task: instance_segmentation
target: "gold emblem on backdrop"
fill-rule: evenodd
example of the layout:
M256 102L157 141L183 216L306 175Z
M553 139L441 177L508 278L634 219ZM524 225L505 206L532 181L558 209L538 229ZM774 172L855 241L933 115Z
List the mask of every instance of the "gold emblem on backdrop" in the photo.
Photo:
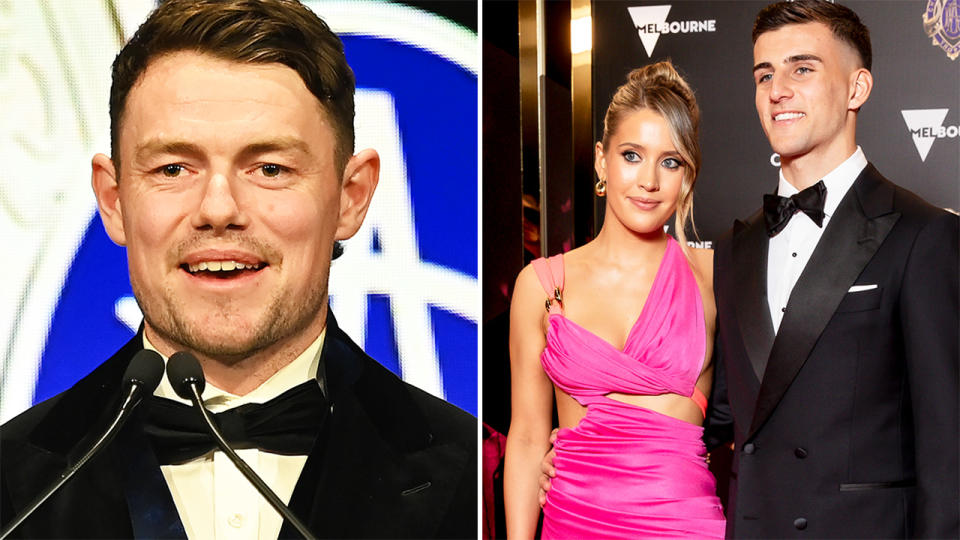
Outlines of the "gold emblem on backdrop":
M923 27L927 35L932 38L932 44L943 49L950 60L956 60L960 53L960 0L928 0L926 10L923 16Z

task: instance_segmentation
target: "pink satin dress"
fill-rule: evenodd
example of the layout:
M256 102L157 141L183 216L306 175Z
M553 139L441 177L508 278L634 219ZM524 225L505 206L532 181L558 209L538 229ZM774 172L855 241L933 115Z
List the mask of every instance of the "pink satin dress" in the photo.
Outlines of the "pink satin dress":
M725 520L715 489L715 480L706 463L702 427L637 406L610 399L607 394L615 392L638 395L673 393L697 398L702 409L706 404L695 385L704 362L706 333L703 309L697 282L679 245L671 237L642 312L630 331L622 351L563 316L562 308L563 272L562 255L533 263L548 295L550 313L546 347L541 357L542 366L554 384L586 407L586 415L575 427L561 429L557 435L554 478L544 508L542 538L724 538Z

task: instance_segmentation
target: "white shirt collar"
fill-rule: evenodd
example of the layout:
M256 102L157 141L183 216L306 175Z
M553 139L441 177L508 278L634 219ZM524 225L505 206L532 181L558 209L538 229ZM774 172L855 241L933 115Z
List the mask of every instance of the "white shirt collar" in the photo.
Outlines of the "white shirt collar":
M824 213L828 218L833 214L846 193L868 163L862 148L858 145L854 153L842 163L822 178L827 190L826 198L824 202ZM799 191L785 179L782 168L779 173L779 180L777 194L783 197L790 197Z
M201 397L206 407L213 412L219 412L249 403L263 403L300 384L316 377L326 328L324 329L315 341L294 360L279 370L257 388L243 396L237 396L207 383ZM153 395L190 405L190 401L179 398L165 374ZM143 345L145 349L157 351L154 347L143 333ZM162 355L165 364L168 358Z

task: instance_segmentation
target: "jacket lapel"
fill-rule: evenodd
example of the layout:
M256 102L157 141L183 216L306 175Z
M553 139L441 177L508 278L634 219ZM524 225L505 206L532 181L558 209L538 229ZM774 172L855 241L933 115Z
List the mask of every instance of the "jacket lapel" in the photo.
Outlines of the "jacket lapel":
M134 538L170 538L187 539L185 529L155 453L144 431L143 424L143 410L136 410L119 435L115 447L111 449L115 455L113 462L121 465L123 474L123 488L128 507Z
M422 456L441 462L445 459L431 447L432 434L427 430L427 423L402 382L368 357L338 328L330 314L322 357L332 403L332 413L328 426L320 436L306 463L291 498L290 507L316 533L326 537L371 536L397 536L401 531L430 530L430 523L436 522L441 512L443 497L451 498L452 493L430 474L430 468L417 457ZM279 537L293 537L297 533L286 523Z
M743 222L737 221L734 226L733 248L734 274L742 290L734 293L737 319L741 336L758 384L762 376L775 336L768 306L766 285L768 241L762 212L758 212Z
M792 291L780 329L775 338L761 386L748 438L753 436L769 417L805 362L843 297L878 249L898 219L900 213L893 213L894 189L872 165L868 164L841 202L831 219L818 244Z
M64 536L87 535L92 536L158 538L186 537L171 496L149 444L143 436L140 411L136 409L116 438L33 516L30 520L43 519L43 512L52 512L63 525ZM142 326L141 331L114 355L71 388L32 410L43 415L25 442L23 467L10 468L4 472L18 478L5 478L11 497L21 509L36 495L37 486L44 486L83 454L102 433L117 410L123 373L133 355L142 348ZM5 446L4 451L15 451Z
M122 376L131 358L141 347L138 334L109 359L66 391L51 399L49 408L30 436L30 442L48 453L64 456L70 461L77 459L106 425L118 406Z

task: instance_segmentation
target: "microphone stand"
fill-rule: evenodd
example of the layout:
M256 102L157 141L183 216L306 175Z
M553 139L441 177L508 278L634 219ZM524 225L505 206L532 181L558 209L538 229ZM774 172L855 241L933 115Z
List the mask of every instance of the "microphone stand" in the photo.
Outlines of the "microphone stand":
M188 385L190 393L190 398L194 406L198 408L217 444L243 475L250 481L273 508L285 519L290 522L297 531L307 540L315 540L315 536L308 529L277 496L267 485L227 443L202 402L196 383L191 381Z
M130 384L130 388L125 396L118 415L114 419L108 428L90 449L73 465L65 471L55 483L39 495L27 506L25 510L0 531L0 540L5 539L40 506L62 486L69 481L82 466L112 440L129 416L129 414L141 399L140 393L141 384Z

